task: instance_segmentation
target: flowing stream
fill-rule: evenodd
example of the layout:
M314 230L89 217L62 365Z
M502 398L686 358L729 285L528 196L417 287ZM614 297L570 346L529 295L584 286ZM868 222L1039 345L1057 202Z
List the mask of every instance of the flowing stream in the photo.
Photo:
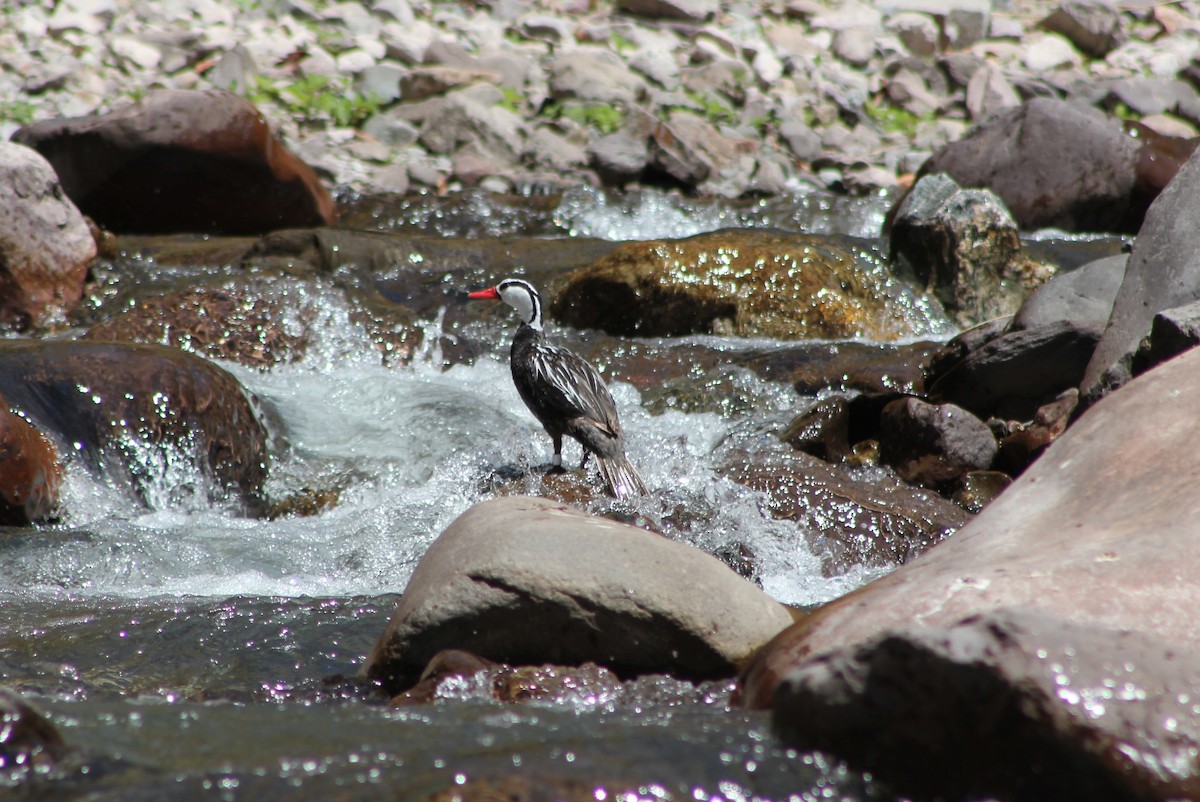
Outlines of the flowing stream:
M145 455L155 476L147 507L132 505L125 491L73 467L68 471L65 520L49 528L0 530L0 681L46 712L74 751L57 769L32 775L17 767L0 779L19 799L416 799L473 782L517 774L571 789L623 789L622 799L888 799L887 791L822 755L793 753L773 739L766 715L729 708L727 682L696 687L666 678L643 678L614 696L579 694L523 705L499 705L472 696L399 710L365 702L341 679L357 673L424 550L458 514L500 491L537 492L551 443L517 397L506 363L512 320L473 320L470 310L444 309L424 322L425 343L410 365L385 366L356 333L347 310L332 296L319 299L321 336L301 361L265 371L224 363L260 401L277 437L268 489L275 498L317 489L335 492L338 502L312 516L250 519L199 500L201 478L183 461ZM609 382L652 496L618 510L611 500L594 501L591 509L647 523L715 555L749 550L763 590L786 604L809 606L835 598L888 569L875 567L827 577L794 524L767 516L759 494L720 476L715 468L729 448L771 437L804 403L791 386L724 366L695 380L719 399L699 408L648 394L617 378ZM542 212L517 211L479 198L405 206L404 216L360 203L359 216L384 231L503 236L514 233L630 239L683 236L734 224L864 236L878 230L888 199L836 200L809 194L789 205L701 206L654 194L613 198L584 192ZM746 344L709 336L670 341L635 341L627 347L685 355L687 346L730 352ZM475 342L479 358L448 360L443 348ZM931 317L928 335L943 340L950 329ZM587 333L551 332L570 346ZM569 465L581 456L572 442L563 456Z

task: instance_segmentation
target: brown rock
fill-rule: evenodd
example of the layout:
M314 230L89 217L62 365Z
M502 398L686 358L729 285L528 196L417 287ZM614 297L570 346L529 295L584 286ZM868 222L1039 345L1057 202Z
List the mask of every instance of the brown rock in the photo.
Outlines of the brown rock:
M742 678L744 698L751 705L768 705L779 678L810 656L864 642L889 630L918 630L951 625L967 617L1003 607L1023 607L1084 625L1147 633L1186 650L1200 642L1200 624L1194 612L1200 601L1200 553L1194 547L1200 523L1200 458L1193 444L1200 440L1200 419L1179 403L1200 393L1200 351L1192 351L1143 375L1087 411L1013 485L954 536L886 576L826 606L772 641Z
M38 771L47 771L66 754L68 748L58 731L50 721L14 693L0 688L0 768L4 771L5 787L12 787L8 784L24 776L28 778Z
M914 397L907 397L890 402L883 410L880 423L880 460L895 470L905 481L929 487L958 482L967 472L990 468L998 449L995 437L985 423L966 410L953 404L930 404Z
M965 510L931 492L913 488L895 480L880 479L870 482L857 480L838 468L800 451L789 454L758 454L728 461L721 470L733 480L766 494L769 512L775 517L798 522L811 550L820 557L825 575L836 576L860 565L882 566L905 562L951 534L971 517Z
M0 525L23 526L49 518L57 507L62 476L62 470L58 452L47 438L25 418L11 411L6 400L0 395Z
M0 142L0 323L22 329L61 319L81 298L90 262L96 254L96 244L82 215L62 193L62 187L50 164L36 152L18 144Z
M164 462L180 458L193 461L199 486L172 491L208 493L214 500L230 497L253 511L258 508L267 471L266 432L243 388L232 375L204 359L165 346L53 340L0 342L0 384L10 405L55 441L61 451L69 448L89 469L129 486L140 501L150 502Z
M860 337L885 341L912 335L922 323L894 297L885 277L859 252L827 238L743 230L705 234L682 240L625 243L589 267L574 272L551 306L552 315L567 324L582 328L600 328L611 334L647 336L678 336L693 333L718 333L791 339Z
M872 773L903 794L923 799L1087 800L1195 800L1200 792L1200 710L1193 695L1200 686L1200 654L1138 633L1068 624L1055 618L1027 611L999 610L948 627L882 635L858 646L825 654L798 667L781 685L774 707L774 725L788 745L803 751L817 749L833 753Z
M279 141L257 109L246 100L224 91L157 90L132 105L106 115L44 121L25 126L12 139L35 149L53 165L68 196L102 227L121 233L198 232L225 234L254 234L285 227L330 224L336 219L335 203L314 172Z

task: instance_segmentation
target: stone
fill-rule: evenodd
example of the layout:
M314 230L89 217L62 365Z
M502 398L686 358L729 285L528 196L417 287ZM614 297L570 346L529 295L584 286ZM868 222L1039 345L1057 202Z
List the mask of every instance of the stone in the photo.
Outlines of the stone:
M913 798L1034 800L1057 799L1191 799L1199 794L1200 715L1192 697L1200 682L1200 653L1141 633L1069 623L1048 615L1014 609L1001 609L919 632L884 633L864 643L822 655L797 667L781 684L772 711L773 727L787 745L800 751L820 750L835 754Z
M1108 324L1090 360L1080 385L1085 401L1089 403L1127 381L1132 373L1132 359L1143 337L1149 334L1154 317L1158 312L1186 305L1200 299L1200 228L1192 225L1197 195L1200 191L1200 156L1193 155L1153 203L1133 247Z
M618 0L616 5L619 10L630 14L655 18L703 22L714 16L720 8L719 0Z
M1152 322L1148 340L1142 343L1134 357L1133 368L1135 375L1145 371L1200 344L1200 300L1185 305L1157 313Z
M995 437L984 422L966 410L953 404L931 404L914 397L894 400L883 408L880 423L880 462L890 466L907 482L933 488L950 483L958 483L969 471L990 469L999 449Z
M23 782L36 783L37 779L52 771L57 763L69 753L70 749L53 723L40 712L14 692L7 689L0 689L0 767L4 771L6 787L23 787Z
M895 33L908 51L914 55L925 58L933 56L937 52L939 43L939 32L938 25L932 17L926 14L913 12L900 12L890 17L885 24L887 28Z
M50 163L34 150L19 144L0 142L0 323L20 330L62 319L81 299L90 264L97 251L95 241L82 214L63 193L63 189Z
M794 521L810 552L819 558L824 576L838 576L860 567L888 567L911 560L964 525L971 516L965 510L927 490L910 487L893 478L877 477L872 480L852 476L845 470L799 451L772 451L730 455L719 470L732 480L765 494L767 509L774 518Z
M653 337L717 332L788 339L860 337L888 341L911 335L925 324L910 306L899 302L878 273L859 262L859 254L828 239L749 230L715 232L685 239L623 243L588 267L572 272L550 306L553 317L576 328L599 328L615 335ZM738 275L738 289L731 284L728 276Z
M1011 326L1012 330L1025 330L1067 321L1077 328L1091 332L1098 338L1107 323L1124 277L1128 258L1126 253L1094 260L1079 268L1056 275L1035 291L1025 300L1015 316Z
M1179 400L1200 392L1200 351L1192 350L1144 374L1087 410L1003 493L957 533L891 573L828 605L773 640L743 675L743 700L752 706L768 706L780 679L811 657L839 649L852 648L891 631L919 632L951 626L970 616L1005 608L1024 608L1082 626L1131 631L1161 640L1167 648L1189 651L1200 641L1200 622L1193 613L1200 600L1200 587L1192 579L1200 569L1200 553L1190 546L1200 532L1200 496L1192 492L1200 466L1200 456L1194 446L1200 436L1200 418L1182 411Z
M1016 225L1000 198L987 190L964 190L947 175L925 174L897 207L890 233L890 257L912 274L918 286L928 287L962 326L967 326L1015 312L1024 296L1019 274L1025 261Z
M546 66L550 92L556 100L576 100L595 103L610 103L631 105L646 92L645 82L607 49L595 48L569 50L551 60Z
M10 407L45 435L59 453L70 453L84 468L129 491L136 501L153 509L164 503L186 503L193 495L241 506L248 514L260 510L267 469L266 431L247 393L231 374L203 358L164 346L117 343L49 340L0 342L0 383ZM174 470L168 486L164 486L164 474Z
M57 450L47 437L24 417L11 411L6 400L0 395L0 526L28 526L49 521L57 511L62 480L62 462Z
M990 65L985 65L974 72L967 84L965 103L968 111L973 120L982 120L1020 105L1021 97L1001 71Z
M1125 133L1120 122L1091 107L1040 97L989 119L960 139L940 149L921 169L921 176L944 172L964 188L987 188L1000 197L1021 229L1056 227L1071 231L1135 232L1140 226L1146 206L1137 202L1135 187L1140 145Z
M431 657L445 649L463 649L490 660L515 664L579 664L591 661L625 676L661 672L687 678L705 679L731 676L750 654L793 620L787 609L706 553L645 530L589 515L559 503L528 497L505 497L477 504L455 520L422 557L390 621L364 666L363 673L394 693L414 685Z
M620 185L639 178L650 164L650 152L648 139L626 129L596 139L588 149L589 162L606 183Z
M1095 58L1102 58L1122 44L1129 37L1122 12L1116 5L1102 0L1067 0L1039 24L1044 29L1064 36L1083 52Z
M1036 75L1058 69L1077 66L1081 63L1082 57L1069 40L1056 34L1044 33L1027 37L1022 44L1024 52L1022 59L1025 68Z
M81 211L114 232L252 234L283 227L329 224L337 218L334 202L313 171L286 148L271 132L258 110L248 102L227 92L158 90L119 111L93 117L49 120L20 128L13 140L38 150L54 167L65 191Z

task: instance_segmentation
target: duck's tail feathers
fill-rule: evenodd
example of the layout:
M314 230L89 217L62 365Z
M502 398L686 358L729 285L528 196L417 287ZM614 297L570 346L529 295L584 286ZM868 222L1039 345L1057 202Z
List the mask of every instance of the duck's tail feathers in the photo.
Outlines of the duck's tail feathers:
M609 493L618 499L622 500L640 495L646 495L649 491L644 481L636 469L623 453L615 456L606 458L597 458L598 467L608 487Z

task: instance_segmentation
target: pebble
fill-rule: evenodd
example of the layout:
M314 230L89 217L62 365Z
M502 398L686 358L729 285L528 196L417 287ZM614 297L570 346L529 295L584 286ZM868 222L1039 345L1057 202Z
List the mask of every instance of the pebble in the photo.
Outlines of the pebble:
M627 0L599 6L570 0L489 0L472 4L431 3L426 0L380 0L369 4L322 0L172 0L134 5L105 0L0 5L0 140L29 120L103 113L129 103L152 87L224 88L251 97L283 139L310 154L322 143L349 141L348 130L371 144L319 154L319 163L339 191L392 191L399 185L453 190L478 181L515 190L551 169L566 183L595 183L594 158L609 162L614 175L633 168L655 122L686 109L711 125L714 152L739 152L690 190L735 195L814 183L866 192L896 184L918 159L961 135L966 126L1036 96L1048 95L1096 104L1122 99L1122 112L1145 117L1156 131L1186 134L1200 125L1195 63L1200 56L1200 0L1185 0L1157 10L1121 5L1095 10L1077 0L782 0L762 4L738 0ZM469 131L432 133L419 104L442 99L454 110L490 104L471 113ZM319 103L290 88L312 75L328 80ZM500 151L494 171L483 164Z

